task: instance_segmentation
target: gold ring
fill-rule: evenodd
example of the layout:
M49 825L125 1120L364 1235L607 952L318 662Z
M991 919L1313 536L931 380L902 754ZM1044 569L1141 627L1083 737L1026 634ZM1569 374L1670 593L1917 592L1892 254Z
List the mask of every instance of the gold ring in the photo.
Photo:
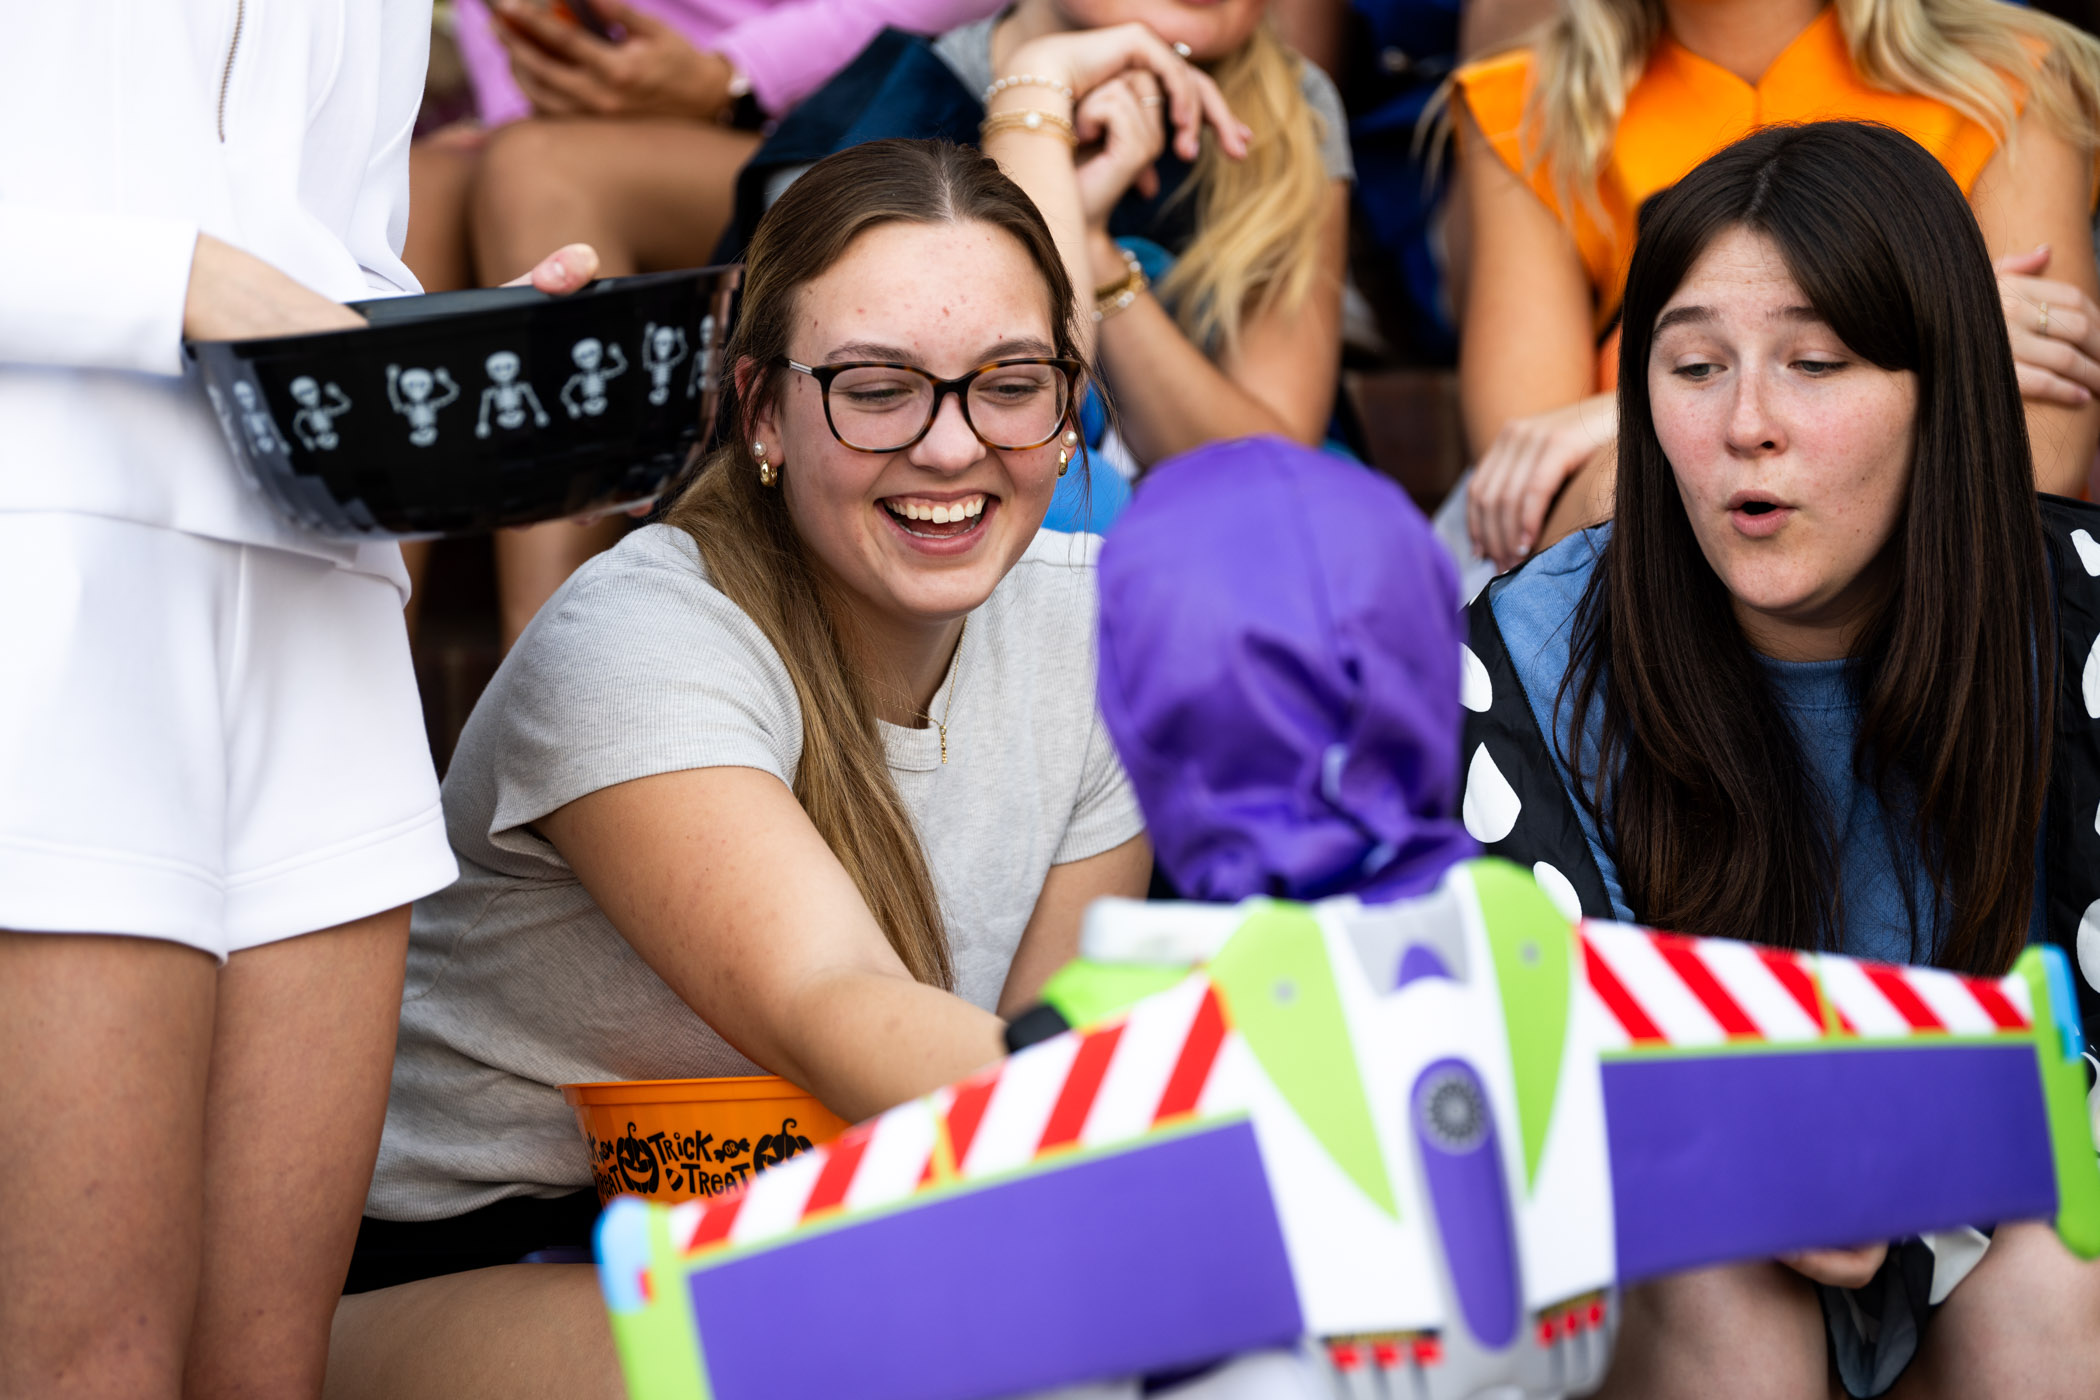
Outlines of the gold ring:
M2038 333L2044 336L2048 336L2049 318L2050 308L2048 303L2044 302L2039 304L2039 316Z

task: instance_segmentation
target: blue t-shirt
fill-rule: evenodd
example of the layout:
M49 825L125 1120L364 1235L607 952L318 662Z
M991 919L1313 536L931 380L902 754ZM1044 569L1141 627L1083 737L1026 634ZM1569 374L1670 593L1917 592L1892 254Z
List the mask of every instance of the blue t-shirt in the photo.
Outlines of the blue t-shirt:
M1913 945L1911 909L1929 923L1933 908L1930 880L1912 854L1904 821L1893 831L1877 793L1853 772L1853 750L1860 717L1843 660L1791 663L1760 658L1778 703L1792 724L1802 759L1830 813L1843 899L1842 952L1852 956L1892 962L1929 962L1936 936L1925 926ZM1574 703L1571 693L1557 718L1551 712L1569 666L1576 613L1611 527L1608 523L1566 538L1533 560L1492 594L1493 615L1563 783L1568 789L1617 918L1637 920L1594 821L1575 795L1573 779L1558 750L1556 735L1570 733ZM1600 706L1591 706L1580 741L1580 762L1592 773L1602 724ZM2038 886L2029 941L2038 937L2043 904ZM1910 867L1911 901L1907 907L1903 894L1904 866Z

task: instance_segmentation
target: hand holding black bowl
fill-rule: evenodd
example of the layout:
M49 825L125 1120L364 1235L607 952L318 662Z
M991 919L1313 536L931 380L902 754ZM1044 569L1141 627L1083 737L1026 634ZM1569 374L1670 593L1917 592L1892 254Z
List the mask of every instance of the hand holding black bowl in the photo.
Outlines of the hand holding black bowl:
M396 538L472 532L628 507L652 499L707 439L717 402L716 373L740 269L715 268L600 280L562 297L547 294L595 266L595 255L577 244L541 263L531 285L359 303L368 324L352 329L260 339L190 341L188 347L237 460L281 513L306 528L338 538Z

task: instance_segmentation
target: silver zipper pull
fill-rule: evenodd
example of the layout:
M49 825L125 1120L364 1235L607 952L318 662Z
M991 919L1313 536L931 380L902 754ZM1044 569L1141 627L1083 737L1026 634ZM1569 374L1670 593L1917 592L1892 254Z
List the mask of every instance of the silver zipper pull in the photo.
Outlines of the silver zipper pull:
M217 112L217 132L219 141L223 144L226 140L225 117L230 79L244 26L246 0L236 0L236 11L235 24L223 66L219 88Z

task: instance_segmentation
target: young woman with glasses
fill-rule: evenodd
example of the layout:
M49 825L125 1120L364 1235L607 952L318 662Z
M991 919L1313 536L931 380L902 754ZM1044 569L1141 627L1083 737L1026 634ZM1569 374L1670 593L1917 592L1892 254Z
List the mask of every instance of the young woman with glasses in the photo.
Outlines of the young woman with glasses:
M1059 477L1072 466L1084 346L1057 241L1033 205L987 156L955 146L889 140L822 160L775 206L752 243L727 418L739 428L665 516L581 569L530 625L475 710L447 778L446 811L463 878L416 909L395 1079L353 1287L419 1279L346 1299L337 1321L331 1395L589 1394L618 1382L590 1269L546 1263L429 1278L584 1241L597 1204L584 1146L558 1088L563 1082L780 1073L853 1120L962 1076L1002 1053L1000 1014L1029 1005L1045 975L1075 954L1080 913L1098 895L1143 893L1151 864L1139 812L1094 709L1094 541L1038 529Z

